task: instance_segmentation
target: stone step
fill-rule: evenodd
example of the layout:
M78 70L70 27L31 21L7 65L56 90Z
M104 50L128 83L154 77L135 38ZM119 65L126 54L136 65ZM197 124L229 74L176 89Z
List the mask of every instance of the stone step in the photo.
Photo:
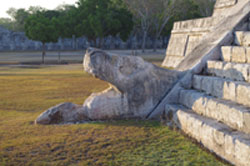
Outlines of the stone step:
M240 132L234 131L227 126L214 120L201 116L197 114L191 110L185 108L179 105L166 105L165 111L166 115L169 115L171 121L187 134L195 139L202 144L211 151L215 153L222 158L230 162L235 165L240 166L249 166L250 160L250 135Z
M250 63L250 47L234 46L223 46L221 47L222 55L222 60L227 62L244 63Z
M216 120L224 123L234 129L248 133L250 133L250 112L249 108L243 106L232 102L220 99L210 96L209 96L204 93L199 92L195 90L180 90L179 99L179 103L194 111L198 114L203 115L207 117L212 118Z
M235 34L235 44L240 45L238 46L243 46L247 47L250 46L250 32L248 31L236 31Z
M205 92L207 95L211 95L218 98L222 98L223 99L232 101L246 106L250 106L250 84L245 82L233 81L229 79L224 79L219 77L205 76L198 75L194 75L193 77L192 86L194 89Z
M237 81L243 81L250 82L250 64L244 64L228 62L218 61L208 61L207 64L207 73L211 74L211 75L220 77L222 78L226 78Z

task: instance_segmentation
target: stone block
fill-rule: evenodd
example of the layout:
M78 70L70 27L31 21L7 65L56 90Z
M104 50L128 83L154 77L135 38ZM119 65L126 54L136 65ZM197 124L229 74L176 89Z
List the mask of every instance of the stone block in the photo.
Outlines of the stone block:
M245 131L248 133L250 133L250 112L247 110L243 112L244 126Z
M214 80L209 77L202 77L203 79L202 80L202 84L201 86L202 92L203 90L206 94L211 95L212 95L213 91L213 82Z
M226 134L225 137L225 144L224 148L225 156L227 159L231 159L231 161L233 161L235 156L234 157L235 153L235 140L233 136L229 134Z
M246 50L246 55L247 63L250 63L250 47L247 47Z
M227 100L236 101L236 87L235 83L229 82L230 81L225 81L223 87L223 98Z
M203 78L196 75L194 75L193 78L192 85L194 89L201 90L202 79Z
M246 31L238 31L236 32L235 33L235 37L236 35L235 39L235 43L238 45L246 47L250 46L250 32Z
M243 38L243 31L239 31L235 32L235 44L239 45L237 46L242 46L243 42L242 44Z
M236 4L237 2L237 0L217 0L215 5L215 9L222 8L227 8L231 6Z
M237 86L236 93L236 99L238 103L248 106L250 106L250 86L246 84L240 84Z
M213 151L217 152L216 153L224 156L225 154L225 149L224 151L225 143L225 131L222 129L224 128L219 125L213 125L213 136L212 134L213 142Z
M216 73L215 69L215 66L217 62L215 61L207 61L207 71L209 74L216 75L215 71Z
M224 62L223 69L223 77L227 78L231 78L231 75L232 65L233 67L232 63L228 62Z
M245 166L249 165L250 161L250 138L242 139L242 138L240 139L236 139L235 142L235 160L239 162L241 164L239 165L243 165Z
M201 135L200 138L201 136L201 141L206 147L210 149L214 149L214 142L213 137L214 129L212 128L211 127L208 123L204 123L202 126L201 130L200 131Z
M221 61L217 61L215 64L215 68L214 72L215 70L215 75L220 77L224 77L224 72L223 67L224 69L224 63Z
M234 64L233 63L232 68L230 71L230 75L231 73L230 79L234 80L241 81L247 80L248 76L248 69L243 66L243 64Z
M182 90L180 92L179 99L179 103L180 103L185 106L188 107L189 105L189 99L190 97L188 93L186 92L188 91Z
M246 49L243 47L233 47L232 50L232 62L241 63L245 63L246 61Z
M206 116L209 117L215 117L213 118L217 117L218 113L218 106L217 106L218 104L216 100L213 99L215 98L209 98L208 100L207 98L206 112Z
M193 114L189 114L185 112L186 113L185 116L187 116L187 121L188 119L187 124L188 124L186 130L189 134L191 136L197 139L197 141L200 141L201 139L201 135L202 137L201 131L202 121L197 119L199 117L197 117Z
M235 132L225 125L214 120L200 116L196 114L190 110L179 109L174 116L175 117L175 121L178 125L185 133L194 138L199 142L201 142L205 147L214 152L225 159L236 165L243 166L248 166L250 162L250 135L239 132Z
M201 115L206 115L207 100L208 99L203 96L199 95L199 97L198 97L193 101L192 110L193 110L197 113Z
M247 81L248 79L249 71L248 73L249 67L249 65L247 64L236 64L235 66L234 64L235 71L236 69L239 73L240 77L241 78L236 80L243 81Z
M223 97L223 90L224 80L222 79L213 78L212 80L213 84L211 85L213 85L212 90L212 95L216 97L221 98Z
M230 46L223 46L222 48L221 46L222 56L222 60L229 62L231 62L232 58L232 47Z
M235 105L232 105L232 103L222 102L223 103L219 103L218 105L220 120L232 128L237 129L243 131L244 121L243 117L244 109L239 107Z

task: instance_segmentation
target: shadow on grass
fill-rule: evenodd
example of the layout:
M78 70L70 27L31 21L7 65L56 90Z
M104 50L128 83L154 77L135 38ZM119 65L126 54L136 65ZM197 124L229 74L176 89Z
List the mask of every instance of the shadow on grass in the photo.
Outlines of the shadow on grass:
M144 120L139 120L135 119L133 120L117 120L101 121L93 121L86 124L90 124L98 125L111 126L124 126L131 127L129 126L136 127L145 127L156 128L161 127L161 123L159 121L147 120L148 121ZM84 125L83 123L82 125Z

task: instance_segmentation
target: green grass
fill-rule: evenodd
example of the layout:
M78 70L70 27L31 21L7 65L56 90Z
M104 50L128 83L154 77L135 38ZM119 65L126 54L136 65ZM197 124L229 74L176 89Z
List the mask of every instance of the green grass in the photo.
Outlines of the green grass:
M49 165L70 166L68 165L91 166L186 166L184 165L197 166L203 165L210 166L221 166L226 164L219 161L212 154L208 153L178 132L171 130L166 126L162 126L159 122L151 121L120 121L96 122L87 124L69 125L56 125L48 126L34 125L34 121L38 115L48 108L62 102L70 101L80 105L93 92L100 91L108 87L108 84L92 77L83 72L80 65L67 65L63 66L46 66L0 67L0 166L11 165L17 166L20 165Z

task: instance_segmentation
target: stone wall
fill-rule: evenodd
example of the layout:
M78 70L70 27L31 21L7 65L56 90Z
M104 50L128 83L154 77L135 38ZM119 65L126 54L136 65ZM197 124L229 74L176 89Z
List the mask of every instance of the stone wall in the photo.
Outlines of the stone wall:
M190 88L191 85L192 75L200 73L206 66L206 62L209 60L216 60L221 59L221 46L230 45L234 42L234 31L246 31L250 29L249 22L248 22L250 15L250 0L238 0L236 5L232 7L224 9L224 14L223 12L224 17L221 17L221 21L216 25L214 27L211 32L207 33L199 43L188 55L184 56L183 60L176 66L175 70L181 72L183 76L181 78L164 98L160 104L156 107L148 117L152 119L153 118L159 118L159 117L164 109L166 104L170 103L174 103L177 99L179 94L179 90L184 87L185 88ZM179 47L182 45L175 45L175 47ZM170 57L167 55L165 60ZM171 37L170 42L173 40Z
M37 41L34 41L30 40L26 37L24 32L16 32L10 31L4 28L0 27L0 51L11 51L32 50L30 51L37 50L41 50L42 48L42 43ZM73 37L71 38L63 39L59 39L57 43L47 43L46 45L46 49L49 50L76 50L85 49L90 46L94 47L96 43L92 42L88 42L88 40L84 37L77 38ZM141 46L142 40L140 37L132 36L125 42L123 41L118 37L115 37L109 36L104 39L103 48L104 49L139 49ZM163 37L157 41L157 47L159 48L165 48L168 42L168 38L167 37ZM153 40L149 38L148 38L146 42L146 48L153 48ZM100 40L97 40L97 45L99 41Z
M225 16L223 11L233 6L237 3L237 0L217 0L215 6L213 16L205 18L183 21L175 22L174 25L173 29L171 33L171 37L169 43L166 53L166 57L163 62L162 66L174 68L179 65L179 64L201 41L207 34L213 31L214 27L220 23L223 19Z

